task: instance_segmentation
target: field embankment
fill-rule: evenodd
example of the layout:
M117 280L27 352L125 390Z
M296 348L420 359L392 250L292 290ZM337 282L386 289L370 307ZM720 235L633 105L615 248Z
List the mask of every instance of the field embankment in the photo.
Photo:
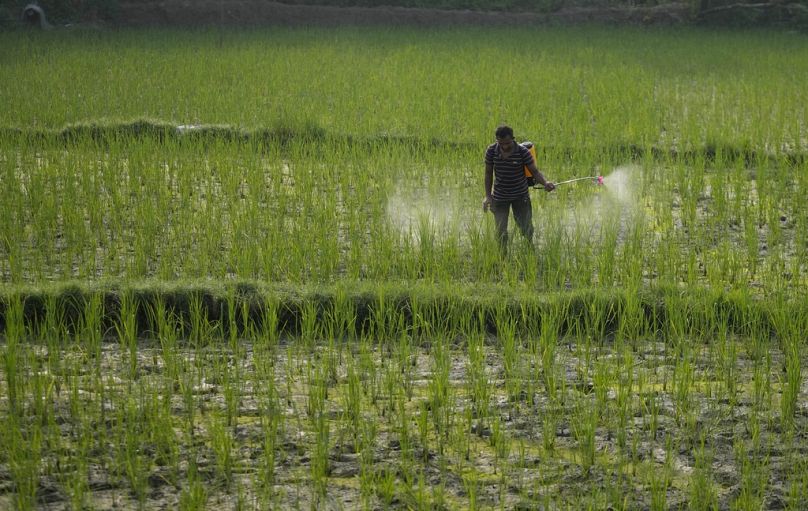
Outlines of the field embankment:
M268 151L273 147L284 147L295 141L327 146L344 145L368 149L380 145L390 147L405 147L414 151L446 150L459 151L473 151L478 146L470 141L434 138L430 139L414 136L381 134L364 136L330 133L313 124L298 127L282 126L271 128L245 129L224 125L181 125L145 119L125 122L104 121L74 124L54 129L0 128L0 138L10 146L31 144L47 146L55 143L68 145L85 141L106 145L122 140L153 141L159 144L185 144L207 146L224 143L244 144L259 151ZM708 141L700 147L676 148L652 144L647 146L634 143L618 143L608 146L589 148L594 152L625 161L681 161L687 163L702 161L712 164L718 159L727 164L741 162L746 166L753 166L765 160L773 164L781 163L791 166L800 166L808 155L808 148L786 148L776 151L753 147L746 143L734 144L730 141ZM543 145L538 151L572 159L581 147L558 147Z
M292 0L277 2L265 2L254 0L205 0L188 3L176 0L116 0L104 2L50 0L41 2L44 14L54 25L73 24L97 26L101 23L113 26L317 26L376 25L422 27L473 26L498 26L507 22L503 13L518 12L523 22L537 26L591 24L663 26L668 25L754 26L805 27L808 20L808 6L801 0L788 1L736 2L723 0L656 2L626 2L535 0L522 1L500 0L483 4L460 0L444 0L437 2L426 2L419 0L401 0L394 2L381 2L373 0ZM4 0L0 5L0 22L10 23L29 4L20 0ZM34 26L42 26L37 14L29 14L28 23Z
M249 335L248 324L260 329L268 308L276 309L277 331L284 336L300 336L308 322L323 323L339 305L354 310L352 323L343 325L344 331L334 333L339 337L350 335L373 335L376 322L390 321L389 327L402 332L414 330L426 318L443 318L442 329L460 332L463 326L455 320L470 315L478 321L486 334L497 336L497 318L504 316L517 318L522 328L517 335L528 335L530 325L539 326L549 311L563 310L563 315L556 318L559 336L571 335L587 321L595 309L601 323L588 325L602 336L614 338L628 324L634 324L640 336L665 336L673 309L686 318L685 334L696 337L715 335L711 322L717 317L725 318L721 326L725 334L738 335L754 330L778 336L778 317L803 317L807 312L804 303L785 300L762 300L747 293L720 292L703 289L685 293L676 289L634 292L598 289L553 293L539 293L496 285L462 285L449 287L421 284L344 283L334 286L305 286L273 285L261 282L172 284L157 281L135 284L92 284L67 283L6 289L0 297L0 330L5 331L10 307L20 307L27 332L47 331L47 322L58 317L67 331L77 332L88 307L95 302L102 310L101 330L112 334L125 306L139 337L152 337L157 334L156 315L175 315L186 329L196 320L218 325L224 335Z
M121 2L117 20L124 25L167 25L171 26L226 25L254 26L259 25L301 26L378 25L425 27L436 26L500 26L507 22L501 11L480 9L447 9L406 6L359 6L317 5L313 3L287 3L243 0L224 2L209 1L195 2L191 4L168 1L142 2ZM622 24L667 25L685 22L691 18L692 7L685 3L672 3L657 6L563 7L542 12L520 9L521 23L540 25L588 23L594 22Z

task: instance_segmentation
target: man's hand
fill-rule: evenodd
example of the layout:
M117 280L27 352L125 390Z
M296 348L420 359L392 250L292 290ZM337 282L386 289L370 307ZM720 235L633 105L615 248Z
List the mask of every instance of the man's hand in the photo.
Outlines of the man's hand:
M550 192L556 189L555 183L547 181L544 186L545 191Z
M484 212L488 212L491 208L492 203L492 199L491 196L486 196L484 200L483 199L482 207Z

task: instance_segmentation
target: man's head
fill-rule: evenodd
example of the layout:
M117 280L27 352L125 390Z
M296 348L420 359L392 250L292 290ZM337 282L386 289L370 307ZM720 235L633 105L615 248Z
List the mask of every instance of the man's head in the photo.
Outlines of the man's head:
M496 139L501 149L507 151L511 150L514 142L513 137L513 131L511 127L506 125L502 125L497 128L495 133Z

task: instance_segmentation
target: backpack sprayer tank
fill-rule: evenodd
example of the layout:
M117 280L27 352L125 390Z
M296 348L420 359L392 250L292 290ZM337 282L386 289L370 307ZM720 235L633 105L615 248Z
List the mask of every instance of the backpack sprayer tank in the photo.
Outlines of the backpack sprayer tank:
M520 145L528 149L533 158L535 164L537 161L537 155L535 146L531 141L520 142ZM536 183L535 178L527 166L524 166L524 170L525 176L530 187L535 187Z

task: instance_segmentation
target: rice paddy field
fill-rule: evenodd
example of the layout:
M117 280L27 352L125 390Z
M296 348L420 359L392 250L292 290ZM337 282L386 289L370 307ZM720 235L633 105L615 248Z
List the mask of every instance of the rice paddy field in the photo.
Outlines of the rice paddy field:
M0 33L0 465L0 509L805 509L808 498L808 388L806 374L808 208L808 42L804 35L767 31L649 30L592 26L575 28L338 28L334 29L69 31ZM536 237L532 247L514 231L506 255L498 251L491 214L483 213L483 153L501 122L538 145L538 166L552 182L601 175L603 187L588 179L532 193Z

